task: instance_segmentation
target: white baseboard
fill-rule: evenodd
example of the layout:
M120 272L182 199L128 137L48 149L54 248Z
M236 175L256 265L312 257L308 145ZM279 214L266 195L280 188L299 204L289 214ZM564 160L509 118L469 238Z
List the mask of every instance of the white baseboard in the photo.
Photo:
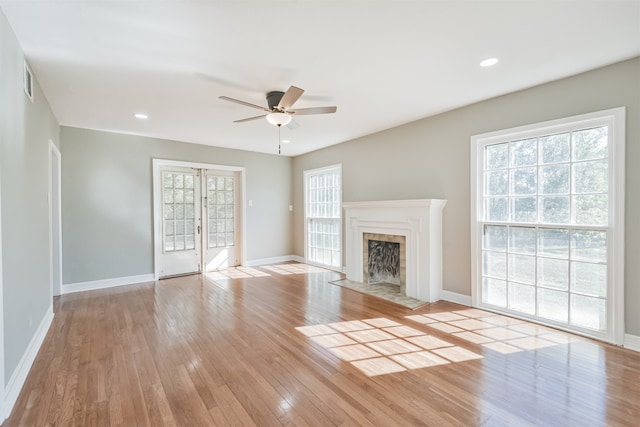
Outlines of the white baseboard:
M633 335L629 334L625 334L623 347L636 351L640 352L640 336Z
M66 294L75 292L93 290L127 285L154 281L155 279L153 274L144 274L142 275L132 276L101 280L75 283L71 284L64 284L62 287L62 294Z
M259 266L262 265L273 264L290 261L295 261L304 263L305 262L304 258L298 256L292 255L287 255L285 256L257 259L246 261L245 265L249 267Z
M471 307L472 303L471 296L461 294L444 290L440 290L440 299L446 301L464 305Z
M50 306L47 311L31 340L27 348L7 384L4 397L5 399L2 406L4 409L0 422L8 418L15 404L29 372L32 366L54 318L53 307Z

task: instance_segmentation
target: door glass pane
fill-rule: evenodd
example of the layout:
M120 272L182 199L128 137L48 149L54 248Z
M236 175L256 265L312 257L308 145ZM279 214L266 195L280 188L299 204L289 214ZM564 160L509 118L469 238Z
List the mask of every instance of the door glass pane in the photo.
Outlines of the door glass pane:
M221 248L235 246L234 214L235 208L235 178L230 176L221 176L207 175L207 192L209 225L207 247L210 248Z
M163 246L164 252L172 252L195 249L195 230L193 226L193 222L195 207L195 203L193 193L193 187L195 180L195 174L190 173L174 172L165 171L163 174L163 193L162 197L163 203L163 214L165 221L163 221L163 238L164 242ZM185 186L192 188L184 190ZM185 215L188 220L185 224Z

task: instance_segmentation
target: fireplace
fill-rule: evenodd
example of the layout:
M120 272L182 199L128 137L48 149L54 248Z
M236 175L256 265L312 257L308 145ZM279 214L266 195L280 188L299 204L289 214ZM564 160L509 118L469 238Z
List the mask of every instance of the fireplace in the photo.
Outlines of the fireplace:
M342 203L345 213L345 245L346 273L347 279L366 284L370 275L369 258L369 240L398 243L401 261L399 286L405 295L422 301L431 302L439 300L442 287L442 212L447 200L433 199L422 199L418 200L404 200ZM392 250L390 245L386 251Z
M383 234L367 233L363 233L363 276L365 283L384 283L398 285L401 294L405 296L406 272L406 238L403 236Z

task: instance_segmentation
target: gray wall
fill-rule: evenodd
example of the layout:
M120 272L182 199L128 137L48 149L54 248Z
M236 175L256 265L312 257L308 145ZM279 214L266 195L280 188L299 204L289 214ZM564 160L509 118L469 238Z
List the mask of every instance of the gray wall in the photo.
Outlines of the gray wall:
M252 200L254 206L246 208L246 255L248 261L292 254L291 214L288 210L291 200L291 159L287 157L205 146L167 140L74 128L61 127L62 153L63 283L67 284L153 273L153 216L152 193L152 159L156 158L246 167L245 201Z
M23 53L2 11L0 11L0 165L2 232L2 261L4 329L5 383L9 380L52 302L50 291L49 253L48 168L49 139L58 144L59 127L43 94L34 78L34 104L23 93Z
M640 159L640 57L628 61L489 100L294 158L293 162L294 234L294 254L304 255L303 214L303 170L339 163L343 164L343 201L350 201L425 198L443 198L448 200L443 216L443 273L445 290L470 295L470 179L469 175L470 137L476 134L622 106L627 106L626 181L626 248L625 269L626 329L629 334L640 335L640 263L637 255L640 251L640 224L636 219L640 217L640 169L637 164Z

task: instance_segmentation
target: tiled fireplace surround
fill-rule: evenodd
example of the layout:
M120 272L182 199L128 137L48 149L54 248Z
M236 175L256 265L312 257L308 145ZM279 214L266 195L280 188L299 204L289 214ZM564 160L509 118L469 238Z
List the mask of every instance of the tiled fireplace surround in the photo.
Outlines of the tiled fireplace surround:
M439 300L442 287L442 212L447 200L435 199L416 199L412 200L399 200L343 203L345 214L346 278L358 282L366 282L366 271L368 259L366 252L365 234L377 235L374 240L388 240L395 241L393 236L405 238L405 267L401 266L401 271L404 271L404 284L406 295L423 301L430 302Z

